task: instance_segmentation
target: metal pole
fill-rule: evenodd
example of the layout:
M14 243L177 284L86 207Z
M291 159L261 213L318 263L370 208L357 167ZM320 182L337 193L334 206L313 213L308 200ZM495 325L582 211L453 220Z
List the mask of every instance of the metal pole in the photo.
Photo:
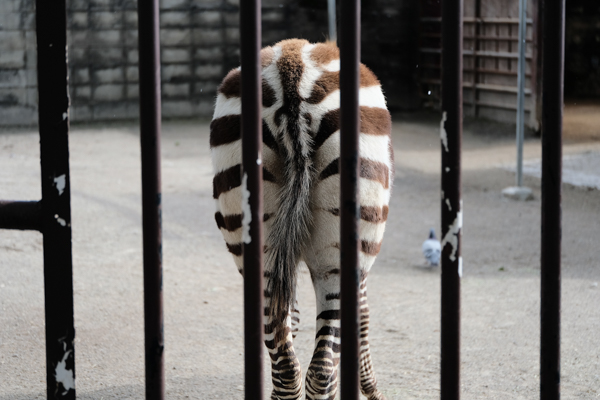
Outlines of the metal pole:
M36 23L38 63L39 121L42 195L41 224L43 238L46 333L46 367L47 393L48 399L75 399L74 331L71 230L70 188L68 138L69 124L68 117L69 111L66 27L66 7L65 0L37 0L36 5Z
M526 41L527 23L526 19L527 11L527 0L519 0L519 48L518 71L518 96L517 115L516 130L517 152L517 165L516 182L518 187L522 187L523 150L524 130L524 101L525 79L526 60L525 56L526 50Z
M358 188L360 161L359 154L359 63L361 50L360 35L360 0L346 0L341 3L340 52L341 69L340 74L340 89L341 93L340 112L340 184L341 188L340 211L341 283L341 354L341 365L340 370L341 386L340 397L345 400L359 400L359 313L358 298L360 277L359 272L359 229L360 207L358 195Z
M560 396L560 318L561 296L561 234L562 130L563 101L565 0L544 1L542 3L543 10L542 59L542 172L541 227L541 338L540 371L540 399L545 400L558 400Z
M249 238L245 238L243 245L244 267L244 310L245 332L245 399L263 399L263 334L264 330L263 319L263 259L262 224L263 214L262 161L262 119L261 115L262 93L261 65L260 60L261 34L261 0L245 0L240 2L241 59L242 71L241 89L242 105L241 127L242 135L242 169L243 173L242 186L246 186L248 197L242 201L248 201L251 217L244 215L243 223L249 225Z
M161 192L160 153L161 109L160 98L159 25L159 15L158 0L138 1L140 109L141 160L142 166L143 254L144 288L145 367L146 389L146 400L163 400L165 392L164 365L164 342L162 290L163 286L162 263Z
M41 201L10 201L0 200L0 229L36 230L41 231Z
M336 24L336 0L327 0L328 2L328 18L329 36L329 40L335 42L337 41Z
M441 400L456 400L460 398L460 279L462 275L461 240L462 218L461 183L462 102L462 53L463 1L442 1L442 120L441 124L442 174L441 184L442 188L441 215L442 231L441 322Z

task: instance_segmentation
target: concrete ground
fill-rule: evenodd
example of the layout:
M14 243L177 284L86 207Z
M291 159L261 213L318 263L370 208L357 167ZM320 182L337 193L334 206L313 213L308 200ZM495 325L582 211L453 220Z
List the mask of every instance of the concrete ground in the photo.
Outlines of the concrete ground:
M534 201L516 202L502 198L501 189L514 184L514 173L503 168L515 158L513 134L505 126L467 121L464 134L463 171L464 227L463 231L462 328L462 398L467 399L530 399L539 397L540 179L526 175L524 183L534 190ZM76 383L78 399L144 399L140 170L139 140L137 126L74 126L70 137L76 341ZM207 121L165 122L163 138L163 179L164 277L167 399L243 399L243 341L242 282L214 222ZM435 114L395 116L394 133L397 172L384 246L369 278L372 350L380 387L389 399L439 399L440 269L425 267L419 249L430 227L440 227L439 175L440 167L439 118ZM562 399L600 399L600 258L597 253L600 234L600 190L565 184L563 189L562 326ZM45 399L42 237L36 232L0 231L0 400ZM34 131L0 132L0 199L36 200L40 198L38 137ZM315 314L312 290L307 272L300 273L301 328L295 346L305 371L312 352ZM566 139L564 154L600 153L600 141L590 135ZM540 159L540 139L528 137L525 144L525 160Z

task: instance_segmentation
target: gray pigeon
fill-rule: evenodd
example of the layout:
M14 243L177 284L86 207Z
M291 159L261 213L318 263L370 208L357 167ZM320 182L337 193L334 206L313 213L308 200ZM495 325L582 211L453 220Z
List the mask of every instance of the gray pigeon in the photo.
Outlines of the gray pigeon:
M430 228L429 238L423 242L422 247L422 251L425 258L429 266L437 266L439 263L441 251L441 247L440 242L436 238L434 228Z

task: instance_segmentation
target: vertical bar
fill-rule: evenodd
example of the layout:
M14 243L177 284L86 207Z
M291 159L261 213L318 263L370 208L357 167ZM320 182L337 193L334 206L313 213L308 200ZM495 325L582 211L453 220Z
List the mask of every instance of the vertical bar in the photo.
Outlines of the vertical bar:
M441 213L442 231L441 318L441 400L456 400L460 398L460 279L462 275L461 240L462 218L461 183L462 102L462 52L463 0L448 1L442 1L442 107L443 115L441 125L442 162L441 181L442 190Z
M478 52L480 49L480 42L479 38L481 35L481 30L483 22L481 19L481 0L475 0L475 14L474 31L473 66L474 71L473 82L472 106L473 112L473 116L478 117L478 92L479 70L478 65L479 61Z
M359 64L361 49L360 44L360 0L344 0L341 4L340 49L340 89L341 93L340 110L340 176L341 196L340 200L341 210L340 220L341 284L341 353L341 365L340 370L341 386L340 397L345 400L359 400L359 317L358 296L360 279L358 266L359 248L359 223L360 212L358 194L358 186L360 162L359 153Z
M71 229L70 188L68 137L69 127L68 115L69 111L66 29L66 7L65 0L37 0L36 5L36 23L38 63L39 119L41 163L42 203L42 216L41 225L43 236L44 278L45 291L47 399L75 399L74 331Z
M145 374L146 384L146 400L164 400L165 385L164 376L164 343L162 290L163 286L162 263L161 190L160 155L161 108L160 99L159 24L158 0L138 1L138 4L140 107L140 125L142 176L143 259L144 281Z
M542 161L541 242L541 343L540 366L540 399L545 400L558 400L560 396L560 318L561 296L561 232L562 132L564 67L565 0L543 0L542 4L543 8L543 30L542 91L543 95L542 122Z
M518 187L522 187L523 150L524 130L524 105L525 75L526 57L525 59L526 47L526 39L527 23L526 19L527 9L527 0L519 0L519 48L518 71L518 93L517 116L516 128L517 130L517 166L516 183Z
M263 199L261 153L262 155L262 119L261 115L262 95L261 65L260 60L261 34L261 0L245 0L240 2L241 59L242 71L241 85L242 109L241 125L242 137L242 186L246 186L248 197L243 199L249 203L243 206L245 210L250 209L250 217L243 215L244 230L249 226L249 237L243 238L244 276L245 363L245 399L263 399L263 314L263 246L262 239Z
M337 34L336 29L337 31L336 16L336 0L327 0L328 4L328 16L329 40L335 42L337 41Z

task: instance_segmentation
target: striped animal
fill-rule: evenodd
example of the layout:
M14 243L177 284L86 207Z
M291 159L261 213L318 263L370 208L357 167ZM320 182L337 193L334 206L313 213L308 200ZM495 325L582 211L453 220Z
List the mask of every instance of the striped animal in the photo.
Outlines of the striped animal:
M337 389L337 369L340 353L340 342L339 159L340 133L339 50L334 43L311 44L304 40L290 39L261 50L262 82L264 213L265 264L264 269L265 299L265 342L272 360L273 399L299 399L302 395L302 374L293 346L294 329L299 321L295 298L296 276L299 262L304 261L309 269L317 299L317 313L315 350L307 372L305 390L307 399L334 399ZM391 120L379 82L369 68L360 65L360 158L361 162L359 188L361 210L360 233L361 244L360 261L361 276L360 289L361 335L360 372L361 391L369 399L385 399L377 388L369 348L368 335L369 313L366 295L367 275L379 251L384 231L393 176L393 157L390 134ZM210 135L210 142L214 171L213 196L217 203L216 221L238 268L242 272L242 198L240 117L241 110L240 89L241 69L237 68L230 72L219 87Z

